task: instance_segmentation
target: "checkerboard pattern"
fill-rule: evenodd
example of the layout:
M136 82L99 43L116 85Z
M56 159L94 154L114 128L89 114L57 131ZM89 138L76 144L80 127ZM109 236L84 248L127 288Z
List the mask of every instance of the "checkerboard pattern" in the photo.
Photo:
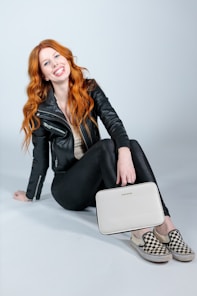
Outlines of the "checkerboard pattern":
M144 245L139 247L142 248L147 254L158 255L166 255L170 253L168 249L157 239L153 233L154 232L148 232L143 235Z
M184 242L182 237L179 231L176 229L177 230L173 230L168 234L170 239L170 242L167 244L169 249L170 250L177 253L185 255L186 254L191 254L192 252L191 248Z

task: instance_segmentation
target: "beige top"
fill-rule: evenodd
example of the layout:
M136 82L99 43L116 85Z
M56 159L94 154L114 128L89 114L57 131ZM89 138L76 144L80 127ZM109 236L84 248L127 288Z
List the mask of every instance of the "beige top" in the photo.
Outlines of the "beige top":
M80 159L84 154L84 144L80 135L78 131L76 131L76 129L70 124L71 129L72 129L74 140L74 157L75 155L76 159Z
M74 155L76 159L80 159L84 154L84 144L81 137L79 132L74 128L70 122L69 115L68 117L68 112L66 112L64 107L58 100L55 94L54 95L54 96L59 107L64 114L70 126L73 133L74 141Z

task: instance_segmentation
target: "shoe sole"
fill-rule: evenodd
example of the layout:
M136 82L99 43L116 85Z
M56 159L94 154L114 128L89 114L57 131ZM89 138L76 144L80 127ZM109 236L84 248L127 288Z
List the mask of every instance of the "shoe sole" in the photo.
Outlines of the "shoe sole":
M162 263L170 261L172 258L172 254L162 255L151 255L146 253L138 246L133 242L132 241L131 239L130 242L131 245L140 255L142 257L146 260L151 262L158 263Z
M166 249L167 247L168 249L172 254L173 259L184 262L188 262L192 261L195 257L195 253L187 254L179 254L170 249L170 248L167 243L163 241L162 236L163 235L160 235L154 228L153 232L156 237L159 241L165 245L166 245Z
M195 258L195 254L188 254L184 255L178 254L172 251L171 250L172 256L173 258L179 261L185 262L189 262L193 260Z

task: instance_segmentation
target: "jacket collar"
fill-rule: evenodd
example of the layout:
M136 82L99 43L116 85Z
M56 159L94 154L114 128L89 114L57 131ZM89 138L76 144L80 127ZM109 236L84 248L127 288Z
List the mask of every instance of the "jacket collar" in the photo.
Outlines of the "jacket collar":
M39 105L38 112L45 112L50 113L62 118L63 120L67 122L67 121L63 113L58 106L57 103L56 99L54 95L53 89L51 88L48 93L46 100ZM83 124L81 124L80 127L81 132L85 143L86 147L90 147L92 144L92 139L88 134ZM88 125L88 122L87 123Z
M56 99L54 95L53 89L51 88L48 93L46 100L39 105L38 110L39 111L44 111L57 114L57 115L63 117L61 118L65 119L65 117L63 113L58 106L57 103Z

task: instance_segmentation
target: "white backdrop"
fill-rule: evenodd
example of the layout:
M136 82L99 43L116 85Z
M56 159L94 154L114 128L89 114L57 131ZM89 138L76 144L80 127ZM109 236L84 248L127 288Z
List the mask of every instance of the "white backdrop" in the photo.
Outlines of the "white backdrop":
M0 152L1 174L21 176L25 181L29 174L31 162L31 150L29 155L21 151L21 143L24 135L19 131L22 119L22 108L26 100L26 95L25 91L28 80L27 73L27 63L29 54L33 47L43 39L50 38L55 39L71 49L77 58L77 64L89 68L89 77L94 77L99 83L124 122L130 138L137 138L144 148L159 179L173 182L178 178L179 185L187 186L190 192L195 192L197 181L196 167L197 161L196 153L197 149L197 118L196 114L197 104L196 98L197 88L197 45L196 41L197 15L197 1L193 0L74 0L36 0L32 1L16 0L1 2L0 20L1 50L1 114L0 118L1 148ZM103 136L106 135L101 126ZM187 183L183 184L186 177Z

